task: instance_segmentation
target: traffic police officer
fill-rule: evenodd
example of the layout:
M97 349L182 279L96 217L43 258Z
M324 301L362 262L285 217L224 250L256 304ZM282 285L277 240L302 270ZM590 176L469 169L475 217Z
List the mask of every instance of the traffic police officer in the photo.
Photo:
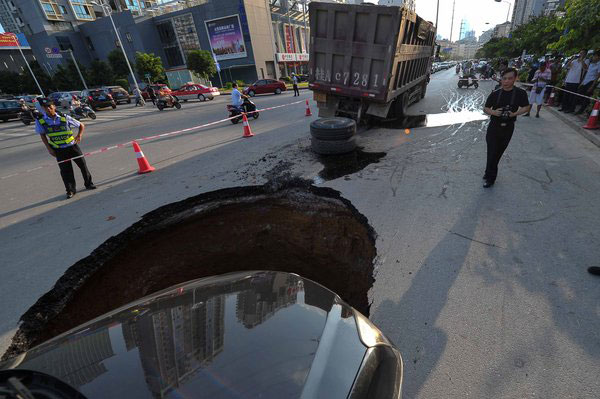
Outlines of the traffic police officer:
M69 116L57 112L55 106L51 100L47 98L42 98L38 101L45 111L40 118L36 120L35 129L40 136L50 155L56 158L60 169L60 173L66 189L67 194L67 198L71 198L76 192L76 185L71 158L77 158L73 160L81 170L86 189L96 189L79 145L85 128L84 124ZM74 136L72 129L78 127L78 133Z
M511 139L514 132L516 117L529 112L530 107L527 94L525 90L518 88L514 86L517 76L517 70L513 68L508 68L501 72L501 88L492 92L487 99L484 108L484 112L491 116L486 135L487 151L487 160L485 173L483 177L485 181L483 187L488 188L494 184L497 177L499 162Z

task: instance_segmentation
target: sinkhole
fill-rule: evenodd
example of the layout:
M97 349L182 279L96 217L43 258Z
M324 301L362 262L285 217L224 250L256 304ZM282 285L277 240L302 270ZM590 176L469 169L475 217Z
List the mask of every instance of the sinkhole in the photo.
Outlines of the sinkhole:
M149 294L189 280L236 271L253 270L272 270L296 273L324 285L365 315L369 314L368 291L373 283L373 264L376 254L375 233L365 217L335 190L324 187L316 187L302 179L271 183L261 186L235 187L202 194L182 201L163 206L143 216L140 221L103 243L88 256L70 267L50 291L40 298L22 317L18 332L4 358L17 354L96 317Z

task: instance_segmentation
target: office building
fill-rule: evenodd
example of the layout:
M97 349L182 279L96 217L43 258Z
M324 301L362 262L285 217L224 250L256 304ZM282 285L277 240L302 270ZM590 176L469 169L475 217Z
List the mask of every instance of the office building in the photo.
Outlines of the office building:
M496 25L494 29L493 30L493 37L496 38L509 37L511 29L512 23L510 22L506 22L501 24Z
M23 33L16 33L18 42L15 41L15 38L11 32L0 33L0 71L7 71L20 73L26 70L27 67L19 49L19 45L28 63L35 60L30 46Z
M543 11L544 15L550 15L556 12L559 8L564 6L566 2L566 0L546 0Z
M137 52L153 53L160 57L172 87L177 88L183 83L180 76L190 76L186 68L186 57L191 50L207 50L213 53L219 64L222 81L242 80L248 82L264 78L279 78L293 72L306 73L308 61L308 15L303 3L284 0L179 0L175 1L157 0L110 0L112 16L118 29L126 54L131 61ZM11 10L10 16L19 17L23 24L23 28L35 56L47 71L53 74L58 65L66 63L70 56L66 51L71 50L80 64L89 65L94 59L107 60L108 54L120 46L106 10L88 0L19 0L19 6Z
M0 0L0 22L5 32L9 32L18 33L22 32L22 26L24 25L22 21L16 14L17 9L15 5L15 0Z
M479 37L478 42L482 45L486 43L490 40L491 40L494 34L494 28L492 28L482 33Z
M515 0L515 5L514 5L512 21L511 30L513 30L517 27L528 22L531 18L542 15L546 1L547 0Z

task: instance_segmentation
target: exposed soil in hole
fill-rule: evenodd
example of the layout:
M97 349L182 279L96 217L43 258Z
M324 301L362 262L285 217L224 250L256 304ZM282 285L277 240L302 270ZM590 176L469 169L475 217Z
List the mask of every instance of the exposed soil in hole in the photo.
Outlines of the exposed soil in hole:
M22 324L4 358L14 355L100 315L141 297L184 281L227 272L247 270L274 270L294 272L318 282L336 292L346 301L366 315L370 312L367 294L373 283L373 261L376 255L375 235L366 218L335 190L313 186L304 181L295 180L264 185L226 189L204 194L162 207L145 215L142 219L118 235L109 239L85 258L76 263L59 279L54 288L37 301L21 318Z
M319 156L319 161L324 165L324 169L319 173L319 177L325 180L331 180L350 174L355 173L363 169L371 163L378 163L380 159L386 156L386 152L366 152L359 149L357 149L350 153L337 155Z

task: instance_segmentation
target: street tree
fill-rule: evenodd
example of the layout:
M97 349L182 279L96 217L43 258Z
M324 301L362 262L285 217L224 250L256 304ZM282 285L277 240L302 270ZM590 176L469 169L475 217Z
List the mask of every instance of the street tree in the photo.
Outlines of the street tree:
M89 70L89 80L88 84L92 86L98 86L109 85L113 83L114 79L114 75L113 71L111 67L107 62L99 60L94 60L91 64Z
M192 71L199 76L207 80L216 73L216 66L214 60L210 51L204 50L193 50L188 53L187 58L187 65L188 69Z
M562 33L557 41L552 44L550 48L566 53L573 54L583 49L600 48L600 35L597 30L600 25L600 0L568 0L564 7L564 16L557 19L556 24L557 29Z
M117 78L126 78L130 73L127 65L125 57L120 49L113 49L108 55L108 61L114 73ZM131 66L135 69L135 65Z
M52 80L54 87L59 90L72 90L79 89L83 90L84 87L76 67L70 59L66 65L60 63L56 68ZM87 68L80 64L79 66L80 70L86 81L86 83L90 81Z
M0 92L6 94L21 94L22 90L21 83L21 77L18 72L6 71L0 71Z
M45 93L48 94L54 86L52 78L50 77L37 61L31 61L29 64L31 69ZM21 92L31 94L40 94L37 86L31 74L26 67L20 74Z
M148 74L152 82L165 82L165 70L162 64L160 57L156 56L152 53L148 53L136 52L136 71L140 77L144 78L144 76Z

